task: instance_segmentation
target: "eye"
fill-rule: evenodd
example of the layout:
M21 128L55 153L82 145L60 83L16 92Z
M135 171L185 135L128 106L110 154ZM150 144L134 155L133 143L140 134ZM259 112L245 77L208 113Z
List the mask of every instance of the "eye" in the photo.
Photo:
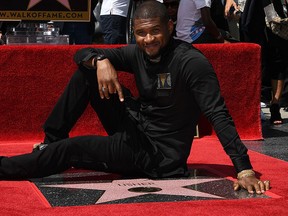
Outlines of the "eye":
M151 32L152 35L156 35L160 33L160 29L156 28L158 29L153 29Z
M143 31L136 31L136 35L137 35L141 37L145 37L147 33Z

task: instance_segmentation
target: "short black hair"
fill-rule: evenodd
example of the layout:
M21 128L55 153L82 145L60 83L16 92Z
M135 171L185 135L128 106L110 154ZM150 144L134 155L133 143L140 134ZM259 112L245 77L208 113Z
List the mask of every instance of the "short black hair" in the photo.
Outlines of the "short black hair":
M169 17L165 5L157 1L145 1L137 7L133 16L133 26L136 19L141 19L160 18L161 23L166 23L169 21Z

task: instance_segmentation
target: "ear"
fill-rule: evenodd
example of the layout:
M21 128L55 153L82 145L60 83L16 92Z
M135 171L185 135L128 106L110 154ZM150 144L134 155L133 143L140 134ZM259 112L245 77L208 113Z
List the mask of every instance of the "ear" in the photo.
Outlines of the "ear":
M170 19L168 22L168 30L170 34L170 36L173 32L174 28L174 24L172 20Z

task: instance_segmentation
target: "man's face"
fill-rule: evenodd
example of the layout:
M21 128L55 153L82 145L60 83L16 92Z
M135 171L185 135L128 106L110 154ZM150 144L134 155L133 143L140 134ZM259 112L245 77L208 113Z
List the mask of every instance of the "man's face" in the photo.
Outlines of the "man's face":
M156 58L161 54L161 50L166 46L171 36L173 29L173 22L169 21L168 23L162 23L160 19L161 18L151 18L149 19L135 19L134 22L134 33L137 45L138 45L140 49L144 51L151 59Z
M164 0L163 2L167 9L167 12L170 18L171 17L175 22L177 18L177 14L179 5L179 1L175 0Z

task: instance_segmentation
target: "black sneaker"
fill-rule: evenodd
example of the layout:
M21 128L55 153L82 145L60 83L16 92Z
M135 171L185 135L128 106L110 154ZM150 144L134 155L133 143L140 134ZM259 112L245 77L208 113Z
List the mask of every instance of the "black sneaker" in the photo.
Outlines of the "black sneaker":
M35 144L33 147L33 151L32 152L40 151L44 149L49 145L45 143L41 143L39 144Z

